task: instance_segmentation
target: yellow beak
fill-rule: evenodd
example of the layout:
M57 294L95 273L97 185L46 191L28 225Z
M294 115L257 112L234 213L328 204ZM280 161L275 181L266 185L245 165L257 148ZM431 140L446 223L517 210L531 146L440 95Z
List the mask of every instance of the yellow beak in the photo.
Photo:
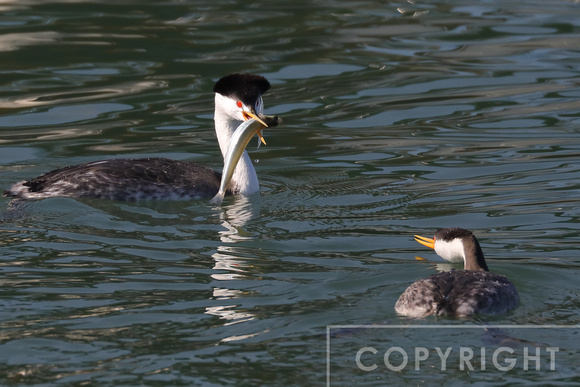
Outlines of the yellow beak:
M242 111L242 114L245 120L254 119L256 120L266 127L268 127L268 125L261 119L255 114L251 112ZM266 145L266 143L261 130L260 130L257 134L264 145Z
M432 249L434 249L434 243L435 243L434 239L430 238L422 237L423 236L414 235L416 241L421 244Z

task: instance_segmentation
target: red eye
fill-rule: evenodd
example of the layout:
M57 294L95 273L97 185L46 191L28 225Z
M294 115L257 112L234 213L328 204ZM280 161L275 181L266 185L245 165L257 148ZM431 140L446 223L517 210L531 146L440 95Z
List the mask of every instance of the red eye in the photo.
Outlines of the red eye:
M241 101L237 101L237 105L240 109L242 106L242 102Z

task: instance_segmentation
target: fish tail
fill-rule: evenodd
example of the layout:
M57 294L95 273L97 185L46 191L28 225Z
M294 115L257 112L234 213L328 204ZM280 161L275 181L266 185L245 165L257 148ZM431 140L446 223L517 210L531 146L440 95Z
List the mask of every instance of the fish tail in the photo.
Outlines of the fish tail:
M223 201L225 195L225 191L219 191L210 201L210 203L218 205L221 205Z

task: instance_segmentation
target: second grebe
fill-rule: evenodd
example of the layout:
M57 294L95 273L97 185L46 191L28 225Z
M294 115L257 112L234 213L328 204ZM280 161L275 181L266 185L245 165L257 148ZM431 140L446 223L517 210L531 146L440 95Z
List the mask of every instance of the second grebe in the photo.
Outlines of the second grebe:
M519 295L514 285L504 276L489 272L481 247L472 232L459 228L444 228L437 231L433 239L419 236L415 236L416 241L426 246L434 249L437 254L446 260L451 261L464 260L464 270L454 270L447 272L442 272L417 281L408 287L396 302L395 309L399 314L412 317L423 317L428 315L465 317L477 314L498 314L505 313L517 307L519 300Z

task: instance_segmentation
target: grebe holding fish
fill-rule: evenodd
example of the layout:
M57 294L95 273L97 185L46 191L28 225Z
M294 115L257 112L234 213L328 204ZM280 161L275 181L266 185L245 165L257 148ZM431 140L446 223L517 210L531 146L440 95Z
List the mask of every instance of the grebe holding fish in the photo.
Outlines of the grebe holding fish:
M281 121L278 117L263 116L263 95L270 87L269 82L262 76L250 74L231 74L221 78L214 86L215 100L215 128L222 155L226 158L229 148L231 155L228 170L224 169L224 174L229 175L229 181L222 184L221 180L222 174L210 168L196 164L163 158L145 158L133 159L127 158L104 160L69 166L52 171L33 179L16 183L11 188L4 192L4 196L26 199L41 199L59 196L82 198L95 198L125 201L142 200L181 200L216 196L219 190L222 198L226 193L248 195L259 192L259 185L257 175L245 148L253 134L258 134L262 140L261 131L264 127L275 126ZM220 185L225 185L228 191L221 192ZM234 131L240 126L240 132L234 136Z

